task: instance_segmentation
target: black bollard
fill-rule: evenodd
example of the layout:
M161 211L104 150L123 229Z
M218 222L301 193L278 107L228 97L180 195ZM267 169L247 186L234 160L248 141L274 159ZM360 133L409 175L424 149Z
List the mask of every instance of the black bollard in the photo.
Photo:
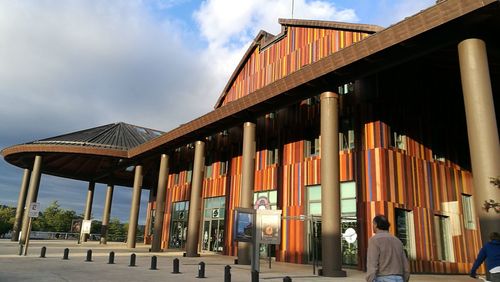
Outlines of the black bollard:
M151 259L151 265L150 270L157 270L157 257L155 256L154 255Z
M224 268L224 282L231 282L231 275L230 271L231 267L228 265L227 264Z
M200 262L199 264L198 271L198 277L196 278L205 278L205 264L204 262Z
M45 258L46 256L46 248L44 245L41 249L40 259L41 258Z
M69 249L67 248L64 249L63 260L68 260L69 258Z
M283 279L283 282L292 282L292 281L291 277L287 276L286 275Z
M258 282L259 280L259 272L255 270L252 270L251 275L251 281L254 282Z
M109 257L108 264L114 264L114 260L115 254L112 250L109 254Z
M173 261L173 272L171 273L175 274L179 274L180 273L179 270L179 259L175 258Z
M88 250L87 253L87 254L85 262L92 262L92 250Z
M136 266L136 254L132 253L134 254L131 254L129 267L133 267Z

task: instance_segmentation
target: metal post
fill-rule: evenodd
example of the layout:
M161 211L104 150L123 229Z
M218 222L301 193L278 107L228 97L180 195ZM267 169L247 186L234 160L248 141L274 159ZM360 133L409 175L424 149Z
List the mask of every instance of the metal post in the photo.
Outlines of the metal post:
M231 282L231 274L230 269L232 268L228 265L227 264L224 268L224 282Z
M291 277L287 276L286 275L283 279L283 282L292 282L292 281Z
M112 251L109 253L109 257L108 264L114 264L115 253Z
M252 270L251 275L251 281L254 282L259 282L259 272L256 270Z
M159 252L161 249L161 244L163 225L165 209L165 202L168 177L169 172L169 168L168 164L169 156L165 154L162 154L161 157L158 182L156 201L156 213L154 225L153 236L153 240L151 248L151 252Z
M197 278L205 278L205 264L204 262L200 262L198 268L198 274Z
M143 168L142 165L137 165L135 168L135 172L133 192L131 206L128 232L127 241L127 248L135 248L136 244L136 236L138 220L140 205L141 192L142 180L143 177L142 172Z
M40 259L41 258L45 258L46 256L46 248L44 245L41 249Z
M179 259L175 258L173 261L173 272L171 273L176 274L180 274L179 269Z
M151 259L151 265L150 270L157 270L157 258L156 256L152 256Z
M63 260L68 260L69 258L69 249L67 248L64 249Z
M91 262L92 260L92 250L88 250L87 253L86 259L85 262Z
M134 253L132 254L131 254L130 258L130 262L129 267L132 267L136 266L136 254Z

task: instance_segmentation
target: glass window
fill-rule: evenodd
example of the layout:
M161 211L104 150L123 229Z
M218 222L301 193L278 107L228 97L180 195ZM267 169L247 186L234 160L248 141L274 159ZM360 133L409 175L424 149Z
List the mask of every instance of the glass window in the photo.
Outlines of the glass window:
M435 236L438 258L438 260L454 262L454 255L452 245L453 245L452 240L450 226L450 220L448 216L436 215L434 217Z
M252 202L256 203L259 198L265 198L268 200L269 204L269 208L272 210L276 210L277 208L277 190L269 190L267 191L255 192L254 195L254 201Z
M472 200L472 196L464 194L462 194L462 204L464 220L464 225L466 229L476 229L475 221L474 216Z
M320 151L319 137L313 138L315 137L312 137L304 141L304 151L305 157L308 157L315 156L319 155Z
M416 255L414 229L413 212L402 209L395 209L395 213L396 219L395 218L396 226L396 236L400 239L403 244L406 253L409 259L416 259Z
M344 217L355 217L356 215L356 183L354 182L342 182L341 184L340 182L341 209L341 216Z

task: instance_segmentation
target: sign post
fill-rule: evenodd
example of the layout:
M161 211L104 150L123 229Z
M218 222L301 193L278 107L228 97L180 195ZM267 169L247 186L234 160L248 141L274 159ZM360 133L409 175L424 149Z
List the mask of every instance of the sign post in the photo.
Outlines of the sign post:
M26 256L28 252L28 250L30 235L31 231L32 223L33 218L37 218L39 215L40 207L40 203L38 202L32 202L31 204L30 202L29 213L29 220L27 234L25 243L24 256Z

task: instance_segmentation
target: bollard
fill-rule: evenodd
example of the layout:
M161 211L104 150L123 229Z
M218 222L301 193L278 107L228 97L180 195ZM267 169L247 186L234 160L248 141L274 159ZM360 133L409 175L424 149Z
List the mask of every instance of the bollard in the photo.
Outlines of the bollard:
M283 282L292 282L292 281L291 277L287 276L286 275L283 279Z
M88 250L87 253L87 254L85 262L92 262L92 250Z
M255 270L252 270L251 275L251 281L254 282L258 282L259 280L259 272Z
M227 264L224 268L224 282L231 282L231 275L230 271L231 267L228 265Z
M198 277L196 278L205 278L205 264L204 262L200 262L199 264L198 271Z
M19 251L18 255L21 256L23 253L23 244L19 244Z
M157 257L155 256L154 255L151 259L151 265L150 270L157 270Z
M64 249L63 260L68 260L69 258L69 249L67 248Z
M40 259L41 258L45 258L46 256L46 248L44 245L41 249Z
M114 264L114 260L115 254L112 250L109 254L109 257L108 264Z
M175 258L173 261L173 272L171 273L175 274L179 274L180 273L179 270L179 259Z
M136 254L132 253L134 254L131 254L129 267L133 267L136 266Z

